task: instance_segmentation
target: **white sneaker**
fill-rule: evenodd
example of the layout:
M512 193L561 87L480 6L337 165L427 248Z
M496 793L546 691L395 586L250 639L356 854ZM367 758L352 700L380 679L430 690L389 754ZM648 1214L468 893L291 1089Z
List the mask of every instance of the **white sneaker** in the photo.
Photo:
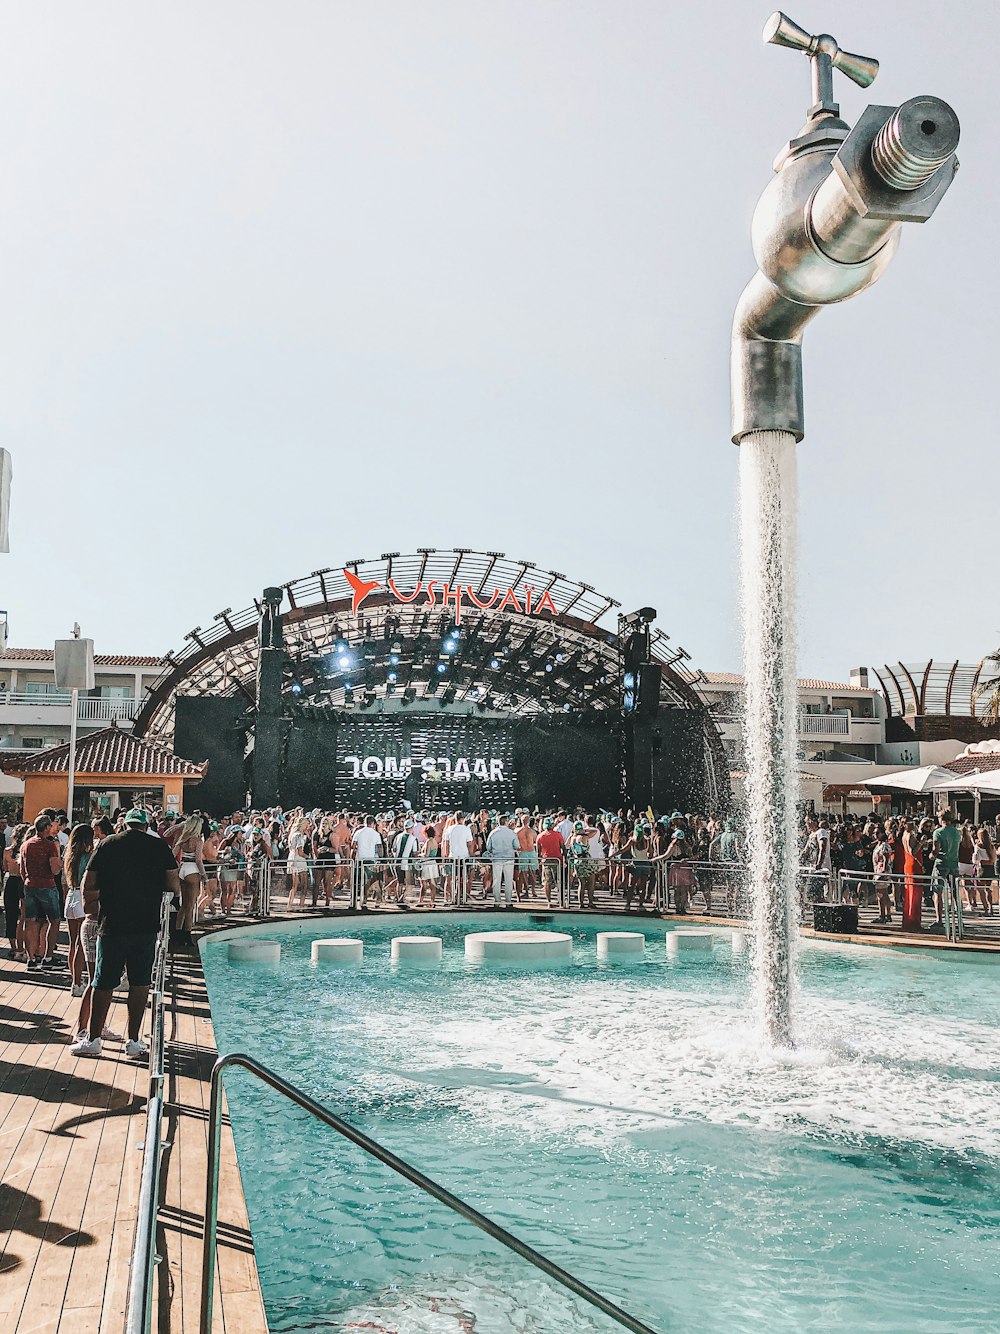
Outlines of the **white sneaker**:
M70 1046L70 1053L77 1057L98 1057L101 1053L102 1047L101 1038L96 1038L90 1041L89 1034L85 1033Z
M149 1056L149 1047L141 1038L137 1040L127 1040L124 1048L126 1056L133 1058L143 1058Z
M71 997L76 998L81 998L85 994L86 988L84 984L74 984L71 988Z

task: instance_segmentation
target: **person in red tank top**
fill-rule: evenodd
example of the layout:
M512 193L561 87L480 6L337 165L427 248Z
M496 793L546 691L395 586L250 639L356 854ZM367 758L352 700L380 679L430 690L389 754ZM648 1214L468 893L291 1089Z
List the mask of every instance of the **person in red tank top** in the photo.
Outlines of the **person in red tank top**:
M542 866L542 881L545 892L547 905L552 906L554 900L558 902L560 873L565 851L565 841L561 833L553 828L551 818L547 817L543 822L543 831L538 837L536 846Z

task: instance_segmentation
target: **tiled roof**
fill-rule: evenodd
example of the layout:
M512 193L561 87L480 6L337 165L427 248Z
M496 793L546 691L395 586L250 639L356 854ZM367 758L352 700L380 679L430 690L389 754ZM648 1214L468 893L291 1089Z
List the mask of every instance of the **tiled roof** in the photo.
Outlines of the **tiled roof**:
M797 683L799 689L831 692L839 694L846 693L860 693L869 694L874 693L874 687L867 687L812 678L800 678ZM703 677L706 685L728 685L742 687L744 680L742 675L725 672L716 673L706 672Z
M78 774L125 774L139 776L180 776L193 779L201 779L208 768L207 762L197 764L177 756L167 748L142 740L114 725L82 738L78 743L75 768ZM5 772L20 776L35 773L68 773L69 743L64 743L27 758L4 757L2 766Z
M1000 770L1000 753L981 753L972 755L961 756L942 766L957 775L967 775L975 772L990 773Z
M145 667L161 667L164 661L161 657L129 655L109 655L95 654L94 661L96 666L108 666L140 668ZM0 665L10 662L33 661L51 662L54 658L54 649L29 649L8 647L0 655Z

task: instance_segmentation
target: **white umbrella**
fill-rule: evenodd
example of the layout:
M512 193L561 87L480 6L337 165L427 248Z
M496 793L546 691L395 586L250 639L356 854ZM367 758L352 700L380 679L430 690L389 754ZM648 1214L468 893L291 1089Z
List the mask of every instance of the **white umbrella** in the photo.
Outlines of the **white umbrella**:
M1000 769L984 772L974 772L955 776L939 790L954 792L964 792L977 793L981 795L1000 795Z
M928 793L944 789L954 777L953 772L936 765L928 765L892 772L866 781L861 785L871 788L885 788L906 791L916 794Z

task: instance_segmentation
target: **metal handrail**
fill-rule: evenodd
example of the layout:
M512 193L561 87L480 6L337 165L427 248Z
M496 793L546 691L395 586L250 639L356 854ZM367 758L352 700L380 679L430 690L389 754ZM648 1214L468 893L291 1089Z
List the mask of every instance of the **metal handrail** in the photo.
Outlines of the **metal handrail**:
M135 1234L131 1254L128 1300L125 1323L125 1334L149 1334L152 1319L154 1270L157 1260L155 1244L159 1199L162 1135L164 1063L164 1005L171 896L165 893L162 900L151 991L152 1005L149 1069L149 1091Z
M523 1258L567 1289L634 1334L657 1334L653 1329L612 1302L385 1147L308 1095L245 1053L234 1052L219 1058L212 1069L204 1235L200 1334L210 1334L213 1320L223 1086L222 1074L230 1066L240 1066L336 1131L355 1145Z

